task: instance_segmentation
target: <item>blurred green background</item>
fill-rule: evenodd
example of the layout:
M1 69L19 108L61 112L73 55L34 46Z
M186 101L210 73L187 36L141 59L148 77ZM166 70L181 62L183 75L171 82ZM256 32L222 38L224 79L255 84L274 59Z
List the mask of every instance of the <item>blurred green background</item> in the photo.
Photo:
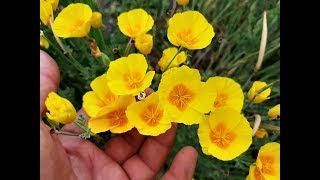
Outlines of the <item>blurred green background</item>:
M187 63L190 67L198 68L204 79L214 76L223 76L232 78L242 85L245 95L255 80L264 81L269 84L280 79L280 0L191 0L186 7L177 6L175 10L179 12L189 10L196 10L202 13L213 26L216 34L211 44L205 49L193 51L188 51L189 56ZM173 6L173 1L168 0L123 0L119 1L105 0L60 0L59 7L55 14L56 15L67 5L74 2L88 3L94 11L100 11L103 15L103 28L99 30L92 28L89 37L95 38L102 52L107 54L113 61L123 54L129 39L121 33L117 25L117 17L120 13L137 8L143 8L156 20L153 28L149 33L154 36L154 46L151 53L148 57L150 64L157 72L161 73L157 64L162 55L162 51L169 47L173 47L167 39L167 21ZM72 102L78 110L82 105L82 95L90 89L89 83L96 77L104 73L106 69L100 60L92 56L86 39L67 39L62 41L72 53L73 57L85 68L85 72L81 72L74 66L75 62L62 52L55 40L51 30L41 24L40 28L51 43L50 49L43 49L55 59L59 66L61 78L60 86L58 93ZM195 147L199 155L194 179L245 179L249 170L249 165L255 161L259 148L268 142L280 142L280 132L269 131L269 137L262 139L253 138L253 143L249 149L239 157L231 161L222 161L202 153L197 134L198 125L187 126L179 124L173 149L166 164L159 174L159 178L169 168L174 156L183 147L189 145ZM272 86L272 92L269 100L260 104L250 105L246 97L243 113L250 122L254 122L252 115L257 114L262 115L262 124L280 125L279 121L268 121L267 111L272 107L280 103L280 80ZM266 49L261 69L249 80L247 86L243 87L252 73L258 58L261 36L264 9L267 13L268 34ZM137 52L133 47L131 52Z

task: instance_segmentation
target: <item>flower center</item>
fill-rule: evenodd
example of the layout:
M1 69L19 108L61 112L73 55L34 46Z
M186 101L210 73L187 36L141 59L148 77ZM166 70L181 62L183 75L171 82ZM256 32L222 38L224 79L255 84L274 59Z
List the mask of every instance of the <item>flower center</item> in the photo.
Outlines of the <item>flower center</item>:
M114 111L113 111L107 114L107 118L110 119L112 124L116 126L121 126L127 123L128 120L125 114L125 110L127 109L119 109Z
M177 107L179 111L184 111L189 103L194 99L194 93L190 91L182 84L179 84L175 86L169 94L168 98L169 102Z
M224 124L221 124L217 125L214 131L211 131L210 136L211 142L215 144L220 148L225 149L227 149L231 143L236 137L236 135L235 134L231 132L227 132L225 127Z
M196 38L194 38L194 34L192 30L193 29L187 29L177 34L177 37L186 43L190 45L190 44L194 44L196 42Z
M135 89L141 86L142 84L142 79L143 81L141 74L139 73L129 73L124 76L124 81L128 82L127 83L128 90L129 89Z
M86 22L81 19L80 19L78 20L77 20L69 30L70 34L71 33L80 28L82 27L80 26L84 26L82 25Z
M159 110L156 105L149 105L148 107L147 105L146 111L145 109L141 115L142 119L150 126L153 127L158 125L160 120L162 119L163 115L163 111Z
M258 167L255 167L254 174L255 179L258 180L264 180L263 176L262 176L260 171L259 171Z
M97 105L100 107L104 107L109 105L115 101L116 97L113 93L110 92L106 94L105 95Z
M140 32L141 28L140 25L135 25L127 27L127 31L128 31L130 35L134 36L135 35L139 32Z
M262 156L258 158L261 160L262 166L262 173L267 174L273 175L274 172L273 171L272 165L274 160L273 157L267 156Z
M227 105L228 96L226 94L222 93L218 93L216 98L214 102L214 107L217 108L222 107Z

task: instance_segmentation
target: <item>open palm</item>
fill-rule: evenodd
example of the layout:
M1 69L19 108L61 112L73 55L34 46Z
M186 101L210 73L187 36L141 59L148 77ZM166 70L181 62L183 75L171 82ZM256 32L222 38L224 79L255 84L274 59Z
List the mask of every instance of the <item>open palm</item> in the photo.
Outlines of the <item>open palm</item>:
M44 102L49 92L56 91L59 83L59 70L54 60L47 54L40 50L40 174L41 179L77 179L81 180L102 179L131 179L135 180L154 179L157 174L165 163L174 141L177 125L172 123L172 128L162 135L155 137L148 137L140 135L135 128L125 133L112 138L106 144L105 152L103 151L87 140L82 139L78 137L50 134L50 128L43 122L41 118L45 111ZM192 179L197 159L197 153L193 147L184 147L176 156L168 172L161 178L165 180L174 179L188 180ZM78 133L82 132L75 126L71 124L63 127L63 131ZM85 111L81 110L77 113L82 114L86 117Z

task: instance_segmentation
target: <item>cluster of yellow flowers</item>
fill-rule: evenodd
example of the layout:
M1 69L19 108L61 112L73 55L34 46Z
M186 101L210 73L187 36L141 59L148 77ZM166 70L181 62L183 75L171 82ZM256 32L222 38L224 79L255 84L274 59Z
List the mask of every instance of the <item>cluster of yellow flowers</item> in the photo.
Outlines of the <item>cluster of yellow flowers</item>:
M133 53L110 62L108 70L102 75L93 80L90 85L92 89L83 96L83 108L90 117L88 126L94 134L111 130L112 133L124 133L135 127L142 135L157 136L169 130L172 122L188 125L199 124L198 135L200 144L204 153L225 161L234 159L246 151L252 143L252 129L247 119L241 113L244 101L244 94L239 84L232 79L218 76L211 77L204 83L198 70L181 64L187 60L187 50L194 50L206 48L211 42L215 34L212 26L199 11L187 11L175 14L169 19L167 35L169 40L175 47L170 47L164 50L161 59L157 62L163 74L157 91L144 98L145 91L151 85L155 75L155 71L149 70L147 61L144 55L149 54L153 47L153 37L147 32L153 28L154 22L152 16L142 9L135 9L119 15L117 19L119 28L122 33L134 40L135 47L141 53ZM95 28L101 27L101 13L93 12L88 5L79 3L71 4L63 9L54 20L52 12L56 7L56 1L41 0L41 19L44 24L51 25L54 34L62 38L79 38L87 36L91 26ZM54 93L50 93L46 103L47 109L51 112L46 114L49 119L65 124L74 122L76 115L74 108L70 102ZM248 99L254 103L260 103L266 100L270 94L271 88L259 93L262 88L267 87L266 83L256 81L248 93ZM257 161L257 165L250 168L250 174L254 170L254 177L258 173L265 175L272 174L273 170L268 169L270 160L263 155L271 150L267 148L262 149ZM274 119L280 115L280 105L269 111L269 116ZM137 101L136 96L143 96ZM278 163L275 159L272 163Z

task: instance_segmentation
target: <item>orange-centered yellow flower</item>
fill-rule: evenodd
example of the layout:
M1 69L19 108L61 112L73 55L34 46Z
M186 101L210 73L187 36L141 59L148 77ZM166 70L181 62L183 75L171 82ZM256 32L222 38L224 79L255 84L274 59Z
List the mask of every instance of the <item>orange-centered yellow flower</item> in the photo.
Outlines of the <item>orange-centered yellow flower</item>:
M186 53L183 51L178 54L174 59L170 65L169 64L172 59L178 51L179 50L175 47L171 47L164 50L161 58L158 63L158 64L160 67L162 72L164 72L165 68L169 65L170 66L166 69L169 69L173 67L177 67L181 64L186 61L187 57Z
M53 31L58 37L67 38L76 38L85 37L90 32L91 24L92 11L88 5L80 3L74 3L69 5L60 12L56 18L54 22L52 27Z
M221 160L226 161L234 159L240 155L248 149L252 142L252 130L246 118L238 112L233 109L226 107L220 108L211 113L208 119L204 121L199 124L198 133L199 141L203 152L208 155L211 155Z
M118 17L118 25L121 32L125 35L132 38L136 38L136 37L146 33L150 30L151 30L154 24L154 20L153 19L145 10L141 9L135 9L127 12L121 13Z
M151 82L156 71L151 71L147 72L148 65L145 57L141 54L134 53L126 57L122 57L110 63L109 68L107 72L107 79L108 85L110 89L114 94L121 95L137 95L142 92L151 85Z
M144 34L139 36L135 39L135 46L140 52L141 53L145 55L151 54L150 53L153 47L153 36L149 34Z
M272 143L268 143L260 148L258 155L257 160L255 165L250 166L249 175L247 176L247 180L276 180L280 179L280 144L275 142L270 142Z
M271 92L271 88L269 88L265 90L258 95L254 98L254 97L258 91L265 87L266 86L268 85L264 82L259 81L255 81L252 86L248 93L248 99L254 103L260 103L268 99L268 95L269 96Z
M104 132L109 130L113 133L123 133L128 131L134 127L135 126L129 122L125 112L126 111L128 106L133 103L135 102L135 98L133 96L127 95L125 96L119 96L112 106L108 106L103 108L97 113L96 117L92 117L88 122L88 126L91 130L92 132L97 133Z
M275 106L268 111L268 115L270 119L278 119L276 118L280 117L280 104L279 104Z
M159 102L159 99L158 92L154 92L144 100L131 104L128 108L126 112L126 114L130 123L131 123L136 127L140 134L145 135L157 136L167 131L171 127L171 123L169 115L167 113Z
M167 35L169 40L173 45L177 46L181 46L186 48L190 50L202 49L208 46L211 42L215 34L212 25L208 23L206 19L202 14L197 11L188 11L180 13L176 13L173 17L169 19L169 24L168 31Z
M158 90L160 101L163 105L166 112L167 110L171 117L173 122L183 123L187 125L196 124L204 120L204 113L208 113L211 109L212 103L215 97L213 93L210 93L209 89L205 87L205 83L201 81L201 77L199 71L196 69L192 69L185 65L181 67L175 67L168 70L163 74Z
M93 12L92 15L91 19L91 23L92 27L97 28L101 28L102 26L102 14L99 12Z
M40 19L44 25L45 24L47 26L51 25L50 24L50 19L53 20L53 9L51 4L45 0L40 0Z
M54 92L50 92L45 102L46 107L49 112L46 113L47 117L51 120L59 123L66 124L72 123L72 122L76 120L76 115L77 117L76 111L74 107L70 101L60 96Z
M95 117L100 110L105 107L107 107L111 105L117 100L118 96L111 92L107 84L107 75L103 74L92 81L90 85L93 91L88 91L83 97L83 107L87 114L91 117Z
M177 0L177 2L178 4L183 6L188 4L189 2L189 0Z
M209 89L216 94L216 98L212 104L212 111L219 108L224 107L229 107L239 112L240 112L243 106L244 98L243 92L240 85L232 79L226 77L222 77L217 76L213 77L212 77L207 80L206 84Z

